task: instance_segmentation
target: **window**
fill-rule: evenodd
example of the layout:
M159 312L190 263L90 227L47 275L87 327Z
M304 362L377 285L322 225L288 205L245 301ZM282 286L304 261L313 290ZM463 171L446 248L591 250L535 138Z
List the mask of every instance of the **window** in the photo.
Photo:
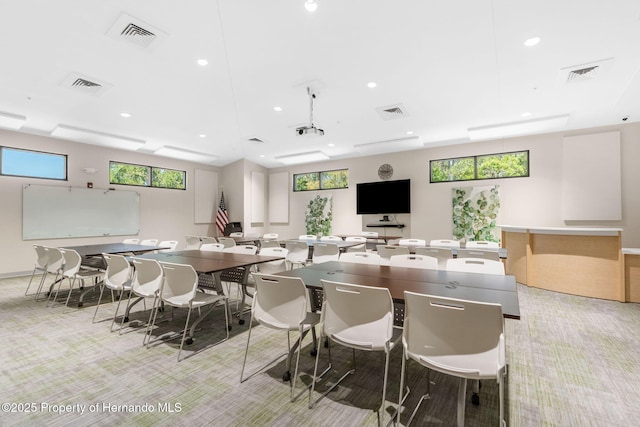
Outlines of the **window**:
M149 166L130 164L114 162L110 162L109 171L110 184L130 185L176 189L186 189L186 172L184 171L153 167Z
M294 191L305 191L348 188L348 169L343 169L341 170L325 171L304 173L302 174L294 174L293 180L294 184Z
M61 180L67 180L67 156L65 155L4 147L0 147L0 175L28 177Z
M435 160L430 161L430 183L476 180L517 177L529 177L529 151L521 151L519 152L512 152L447 159Z

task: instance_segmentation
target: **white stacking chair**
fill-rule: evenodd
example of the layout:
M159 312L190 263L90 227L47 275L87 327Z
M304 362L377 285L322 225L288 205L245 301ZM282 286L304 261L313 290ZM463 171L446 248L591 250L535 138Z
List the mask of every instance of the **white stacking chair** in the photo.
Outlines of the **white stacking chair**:
M438 270L438 259L434 257L422 255L404 254L399 255L394 255L390 257L389 264L391 266L395 266L411 268L416 268Z
M349 247L345 250L348 252L365 252L366 250L367 237L357 236L349 236L345 238L345 241L350 242L361 242L362 244L354 246Z
M90 279L96 279L102 276L103 272L99 270L82 268L81 266L82 258L77 251L69 249L59 249L64 259L61 274L62 277L59 283L52 301L52 306L56 300L63 281L67 279L69 283L69 291L65 302L65 306L68 307L69 300L76 281L81 281L83 288L85 280Z
M455 240L439 239L435 239L437 240L430 240L429 246L436 247L442 247L459 248L460 246L460 242Z
M279 238L279 234L277 233L265 233L264 235L263 233L262 239L269 240L277 239Z
M313 248L312 263L317 264L322 263L330 261L339 261L339 253L340 253L338 245L331 243L327 243L315 242Z
M236 246L236 240L230 237L220 236L222 237L218 237L218 243L224 244L225 248L228 248Z
M47 272L47 265L48 259L47 252L44 246L40 245L33 245L34 249L36 253L36 261L34 265L34 269L25 292L26 297L28 295L28 291L35 276L38 272L43 273L40 279L40 283L45 279Z
M412 247L421 246L425 246L427 241L423 239L419 239L407 238L405 239L400 239L398 242L399 245L404 246L414 246Z
M498 242L486 241L468 241L465 243L465 247L469 249L471 248L474 249L496 249L500 248Z
M44 275L40 282L36 293L34 299L38 301L46 281L46 277L51 274L54 275L54 279L50 288L54 287L53 286L61 276L64 264L64 259L60 249L52 247L44 247L44 251L46 252L47 261L46 262L46 270ZM51 292L52 288L48 291Z
M337 236L330 235L328 236L321 236L320 241L340 241L344 240L342 238Z
M224 248L223 252L235 253L242 254L247 254L254 255L258 252L258 247L254 245L234 245L236 246L226 247Z
M329 341L329 365L323 373L318 376L318 364L322 346L319 346L316 356L313 381L309 398L309 407L313 408L319 401L336 387L349 375L355 373L356 368L355 355L355 350L384 352L385 358L381 403L380 407L377 411L378 417L378 425L382 425L385 404L390 352L399 336L394 341L394 306L389 290L382 287L373 287L321 280L325 295L321 313L321 330L320 343L326 337ZM330 348L332 343L338 344L352 349L352 368L344 374L327 389L320 397L313 401L316 385L325 374L331 370L332 365Z
M157 239L145 239L140 241L140 245L151 246L157 246L157 244L159 240Z
M214 237L204 236L203 236L199 237L199 238L201 246L203 244L218 243L218 240ZM234 242L235 244L235 241Z
M317 240L317 236L315 235L301 235L297 238L300 240L310 240L314 241Z
M139 244L140 240L139 238L126 238L128 239L124 239L123 242L125 244Z
M225 248L224 244L220 243L205 243L207 244L202 244L199 249L199 250L203 251L218 252L222 252Z
M452 259L453 255L452 248L436 247L415 247L415 255L422 255L434 257L438 259L438 269L442 270L446 270L446 263L448 259Z
M362 231L360 234L365 237L372 238L377 238L379 237L379 233L378 232L366 231Z
M266 274L276 274L287 270L287 266L286 257L289 251L285 248L279 247L262 247L259 252L260 255L271 256L281 256L285 257L281 260L279 260L261 263L256 265L259 273Z
M306 266L309 254L309 247L307 243L302 241L285 241L285 247L288 251L286 259L292 269L295 266Z
M186 250L195 250L199 249L202 243L200 237L196 236L194 236L186 235L185 238L186 244L184 248Z
M390 259L391 256L396 255L406 254L410 254L409 248L405 246L396 246L380 245L376 245L377 252L380 256L380 265L389 265Z
M170 247L167 249L162 249L156 251L158 252L172 252L176 250L178 243L178 241L174 240L164 240L166 241L161 241L158 246L165 247Z
M426 368L459 378L457 418L457 426L464 427L464 419L467 379L479 380L494 379L498 381L499 389L500 426L505 426L504 415L504 377L506 373L506 354L505 350L502 309L500 304L473 302L449 298L437 297L405 291L405 317L403 331L403 354L401 372L399 402L403 402L403 392L407 362L411 359ZM422 397L405 425L409 426L422 402L429 397L429 379L427 378L427 394ZM400 414L400 404L397 412Z
M463 248L457 250L457 258L479 258L492 260L499 261L500 259L499 253L497 249L493 250L473 249L461 249Z
M342 262L356 263L365 264L380 265L380 257L377 253L361 252L345 252L340 254L339 261Z
M164 278L158 296L154 303L152 319L148 327L149 334L153 331L160 305L170 306L174 308L184 308L188 309L182 336L180 347L177 358L180 363L180 357L184 344L192 344L194 332L199 324L218 304L224 304L226 338L221 339L218 343L225 341L229 338L229 311L227 295L206 293L198 289L198 275L191 265L161 262ZM199 316L189 328L192 309L200 309L206 306L210 306L209 310ZM148 348L151 339L146 342ZM187 330L189 336L187 340Z
M252 316L247 337L247 341L241 374L241 382L245 381L281 359L282 355L271 361L255 372L245 377L244 373L249 349L253 321L271 329L287 331L287 347L288 351L284 354L287 358L286 370L283 376L283 381L290 381L290 398L292 402L296 399L295 392L302 341L306 333L311 330L313 334L314 344L317 349L317 343L314 327L320 322L320 315L307 310L307 297L308 293L302 278L259 274L255 274L256 287L251 310ZM291 378L291 347L290 334L293 330L298 332L296 364Z
M455 258L447 261L447 265L446 267L447 271L452 271L489 274L501 275L505 275L504 265L501 261L491 260L480 258Z
M163 276L163 271L158 261L153 259L135 258L130 258L133 265L133 276L125 313L122 317L120 324L119 334L121 334L124 324L130 322L130 311L133 306L141 301L145 304L146 311L146 298L156 298L162 284ZM149 336L145 333L143 341L143 346ZM114 321L118 314L119 304L117 305ZM131 300L134 295L136 299L132 304ZM149 315L149 320L153 312L152 310Z
M110 290L113 298L113 292L116 292L118 296L118 304L116 308L116 312L123 297L124 293L130 291L131 287L131 270L129 262L125 256L121 255L103 253L102 255L107 265L101 287L101 290L92 321L95 323L95 321L103 296L105 288ZM113 319L115 319L115 311L110 330L113 331Z
M281 247L280 242L277 240L260 240L260 246L261 248L276 247Z

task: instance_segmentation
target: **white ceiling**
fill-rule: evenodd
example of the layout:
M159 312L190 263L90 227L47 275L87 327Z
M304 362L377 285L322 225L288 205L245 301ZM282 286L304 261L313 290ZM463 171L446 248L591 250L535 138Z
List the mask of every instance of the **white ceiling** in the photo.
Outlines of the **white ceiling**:
M317 0L319 6L313 14L304 9L304 0L18 0L0 0L0 109L2 113L27 117L20 131L106 144L103 133L145 143L125 142L125 147L149 152L170 146L214 156L200 161L221 166L243 158L270 168L284 164L274 157L320 150L333 159L390 151L469 141L468 129L568 115L566 124L549 130L576 129L593 127L640 120L640 4L635 0L538 0L534 1L492 0L427 1L423 0ZM113 26L124 14L158 35L150 48L143 48L111 35ZM566 68L602 61L597 78L566 84ZM325 131L324 137L298 136L294 129L309 124L308 84L318 93L314 106L314 124ZM72 73L104 85L97 95L64 85ZM384 120L375 109L401 104L406 114L395 120ZM67 128L89 130L100 134L89 137L66 135ZM536 47L524 47L524 41L534 35L542 38ZM386 144L370 143L407 138L411 130L415 139ZM204 68L195 62L202 57L210 62ZM366 86L371 80L378 84L374 90ZM510 134L535 132L515 129ZM120 117L121 112L131 113L131 118ZM263 143L249 142L258 137Z

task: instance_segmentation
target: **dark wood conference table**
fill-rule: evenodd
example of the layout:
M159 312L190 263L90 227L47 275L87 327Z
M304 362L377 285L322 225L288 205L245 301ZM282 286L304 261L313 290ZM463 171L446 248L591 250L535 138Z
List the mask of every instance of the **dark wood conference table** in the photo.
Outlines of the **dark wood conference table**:
M457 257L458 249L465 249L481 251L486 252L498 252L500 259L506 259L508 253L506 248L467 248L464 246L459 247L461 248L438 246L433 246L425 245L427 246L412 245L408 245L392 244L391 246L405 246L409 248L410 253L414 254L416 248L430 248L451 249L453 257Z
M404 238L401 236L388 235L390 236L383 235L380 235L375 237L369 236L363 236L358 234L346 235L342 234L338 234L337 237L342 237L340 238L345 239L348 237L364 237L369 241L375 241L382 240L386 242L387 244L389 240L395 240Z
M389 289L394 302L404 304L404 290L414 292L473 301L496 303L502 304L504 318L520 319L520 314L515 276L456 272L376 265L349 263L330 261L280 273L279 275L302 278L308 287L321 287L321 279L364 285L385 287Z

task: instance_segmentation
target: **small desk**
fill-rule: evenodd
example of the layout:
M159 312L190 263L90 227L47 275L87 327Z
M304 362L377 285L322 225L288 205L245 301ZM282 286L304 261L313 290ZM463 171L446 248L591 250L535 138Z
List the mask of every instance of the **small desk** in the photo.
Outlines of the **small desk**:
M505 318L520 319L520 314L515 277L472 273L451 272L442 270L432 270L338 262L333 261L283 272L278 275L302 278L307 286L316 288L321 287L321 279L371 286L385 287L389 289L394 302L404 304L404 290L446 297L462 299L473 301L497 303L502 305L503 314Z

